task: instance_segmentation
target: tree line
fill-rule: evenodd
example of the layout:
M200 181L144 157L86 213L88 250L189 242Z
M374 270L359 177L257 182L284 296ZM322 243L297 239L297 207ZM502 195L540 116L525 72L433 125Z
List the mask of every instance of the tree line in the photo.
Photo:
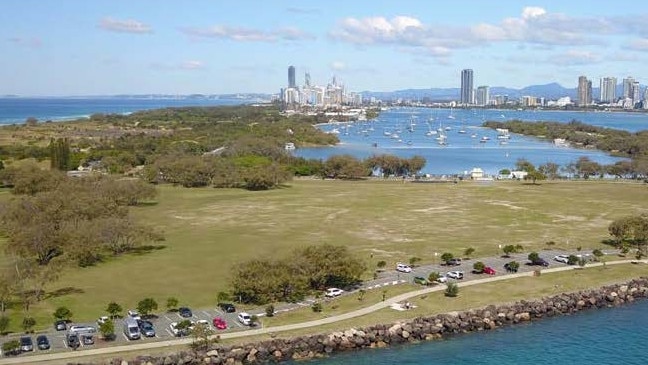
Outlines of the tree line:
M620 177L638 178L648 176L648 130L633 132L593 126L574 120L568 123L542 121L538 122L527 122L519 120L512 120L507 122L489 121L483 123L483 127L494 128L505 128L514 133L533 136L544 139L553 140L560 137L575 146L586 148L593 148L610 153L616 156L630 158L632 161L621 161L612 165L602 166L591 164L586 169L584 176L605 173ZM591 174L588 172L597 167L597 171Z
M260 258L241 263L235 267L230 283L232 297L242 303L257 304L264 304L279 301L294 302L302 299L314 291L321 291L330 287L336 287L345 288L360 282L361 275L365 272L366 266L361 260L353 256L346 247L324 244L310 246L296 250L286 258L275 260Z
M54 170L42 170L34 164L24 164L19 167L10 166L0 172L0 179L6 187L10 187L14 196L0 204L0 230L7 239L5 248L7 260L0 268L0 303L6 304L13 296L18 296L26 311L33 300L42 300L47 285L57 280L62 271L71 265L86 266L98 263L106 256L117 256L135 249L141 244L163 239L160 233L133 220L129 214L129 207L156 197L155 187L139 180L118 180L108 176L93 176L86 178L69 178L64 173Z

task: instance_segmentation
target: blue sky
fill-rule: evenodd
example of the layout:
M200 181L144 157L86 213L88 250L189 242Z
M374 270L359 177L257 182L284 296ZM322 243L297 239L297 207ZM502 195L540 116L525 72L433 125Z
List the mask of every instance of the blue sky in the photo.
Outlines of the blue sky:
M519 87L556 81L567 87L576 87L578 75L587 75L596 86L601 76L616 76L620 82L623 77L632 76L643 84L648 83L645 64L648 59L648 2L574 1L521 2L512 0L400 1L323 1L113 0L3 0L0 4L0 94L39 95L91 95L153 93L185 94L192 93L234 93L251 92L274 93L287 84L287 66L297 67L297 82L302 85L307 70L315 84L326 84L334 74L353 91L386 91L409 88L458 87L461 68L473 68L476 85Z

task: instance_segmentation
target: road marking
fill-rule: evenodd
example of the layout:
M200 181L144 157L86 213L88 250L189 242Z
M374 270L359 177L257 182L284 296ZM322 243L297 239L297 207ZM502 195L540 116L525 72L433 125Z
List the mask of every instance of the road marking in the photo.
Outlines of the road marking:
M122 335L126 341L130 342L130 340L123 332Z
M172 322L172 319L165 315L164 314L164 318L165 318L170 322Z
M63 341L62 341L65 348L67 349L68 348L67 343L64 339Z
M211 317L210 313L209 313L206 311L202 311L208 318Z

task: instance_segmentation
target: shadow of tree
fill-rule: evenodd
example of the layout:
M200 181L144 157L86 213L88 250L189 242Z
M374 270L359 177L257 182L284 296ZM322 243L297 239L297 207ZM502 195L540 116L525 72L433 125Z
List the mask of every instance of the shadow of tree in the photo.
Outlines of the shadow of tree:
M77 288L73 287L63 287L65 288L60 288L56 290L49 292L44 295L44 299L55 298L73 294L82 294L86 292L82 289Z
M138 246L133 248L128 251L128 254L141 255L142 255L155 251L164 249L168 246L164 245L141 245L143 246Z

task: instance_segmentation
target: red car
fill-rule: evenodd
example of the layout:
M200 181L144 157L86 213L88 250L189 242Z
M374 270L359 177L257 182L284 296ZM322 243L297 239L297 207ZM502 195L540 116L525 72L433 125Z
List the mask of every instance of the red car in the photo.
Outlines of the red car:
M483 271L484 274L493 275L497 274L496 273L496 272L493 268L489 267L485 267Z
M227 325L226 321L223 318L217 317L213 319L213 325L216 329L223 330L227 329Z

